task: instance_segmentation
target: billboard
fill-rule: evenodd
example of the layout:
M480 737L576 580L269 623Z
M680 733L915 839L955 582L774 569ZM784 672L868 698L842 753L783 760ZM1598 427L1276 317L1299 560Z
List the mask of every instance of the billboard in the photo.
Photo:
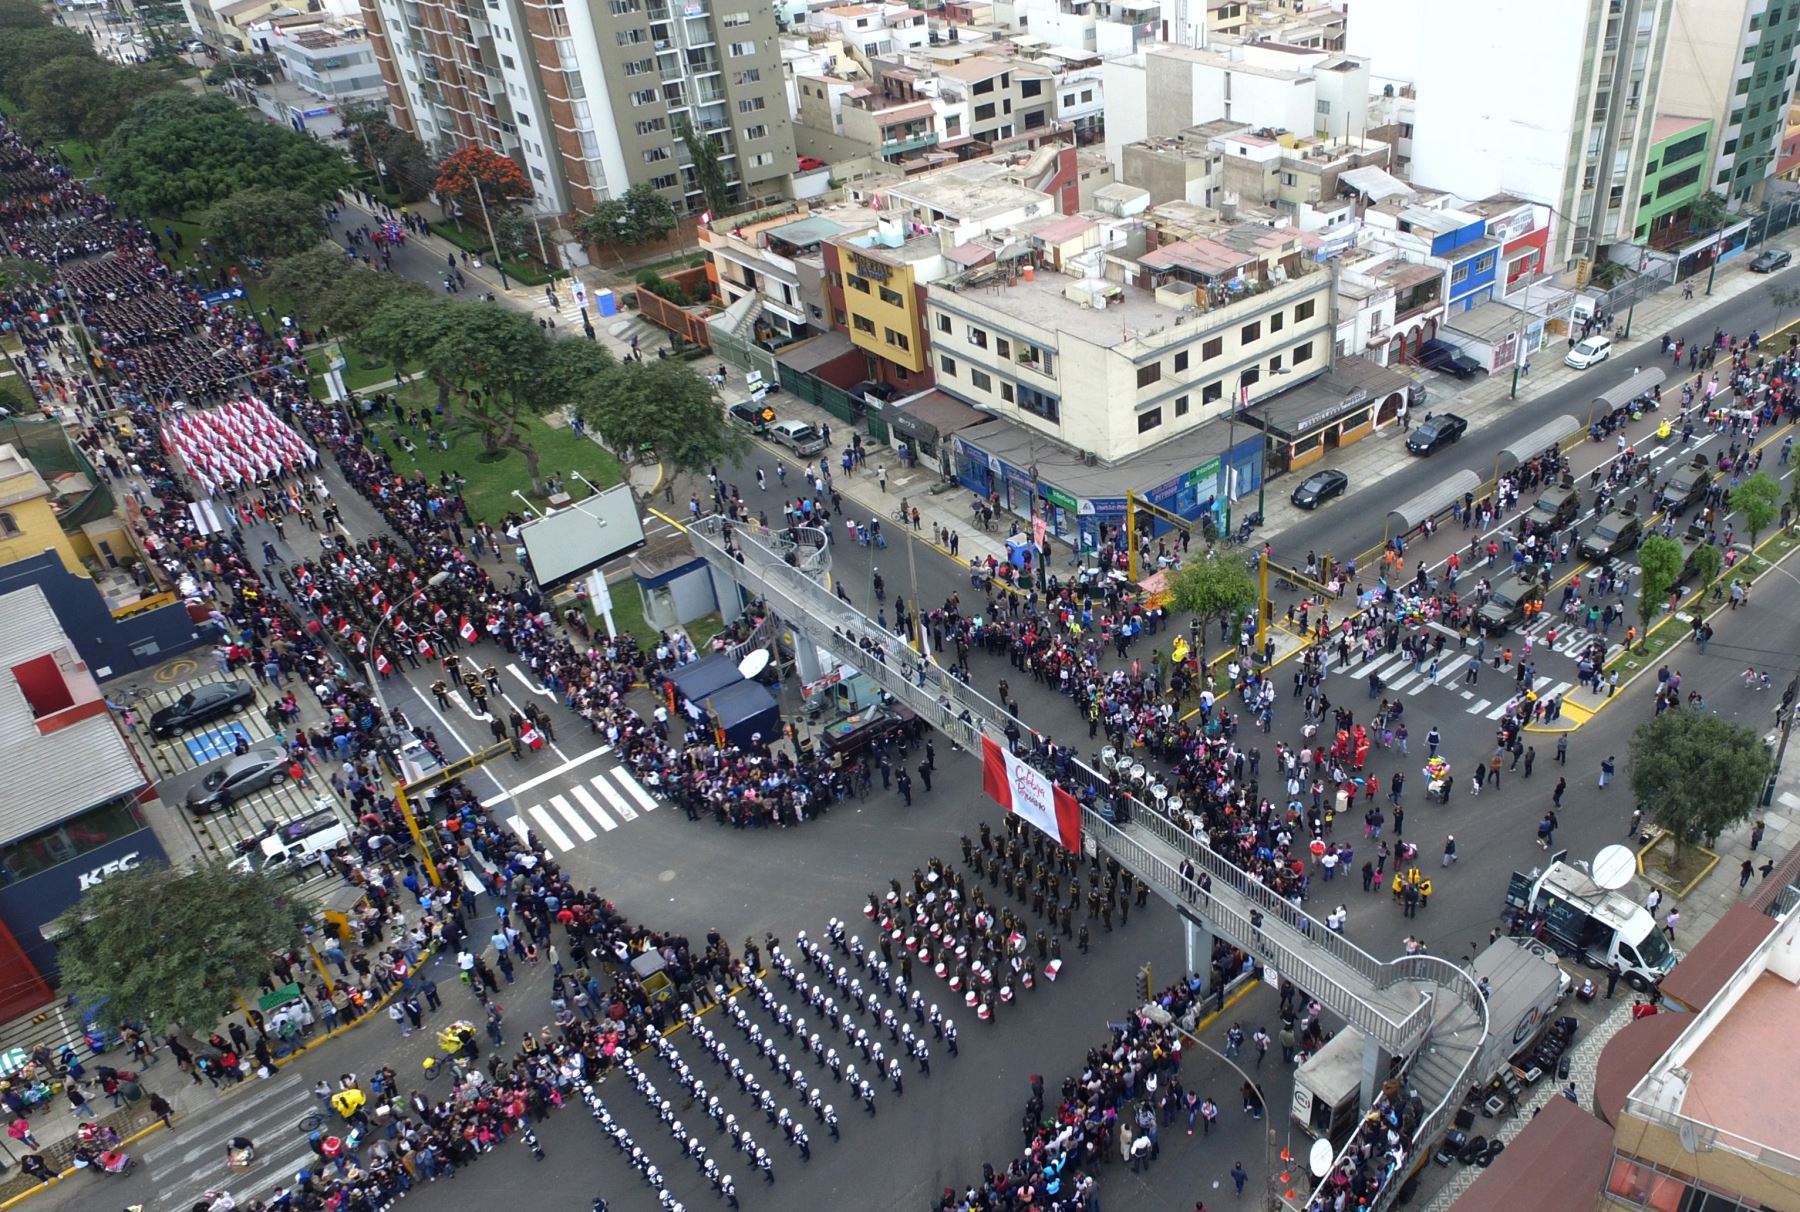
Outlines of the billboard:
M541 516L520 526L520 536L539 586L547 589L578 577L620 555L641 547L645 540L639 508L628 485L619 485Z

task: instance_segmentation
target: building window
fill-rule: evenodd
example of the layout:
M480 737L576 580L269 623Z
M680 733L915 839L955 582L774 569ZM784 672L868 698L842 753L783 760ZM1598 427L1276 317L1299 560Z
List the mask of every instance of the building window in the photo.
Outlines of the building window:
M740 113L748 113L760 111L765 108L765 100L761 97L752 97L739 100L738 109Z
M1010 359L1012 355L1010 343L1007 338L996 337L995 342L995 352L997 356L1003 359Z
M1292 360L1296 365L1312 360L1314 347L1310 340L1295 347L1292 352Z
M952 333L952 323L950 317L946 314L940 313L936 318L938 331L947 334Z
M873 336L875 331L875 326L873 320L866 316L856 315L853 319L854 326L857 331Z
M855 274L846 274L846 282L850 287L864 294L871 293L869 281Z
M940 355L940 372L947 377L956 377L957 372L956 363L952 358L946 355Z
M1222 383L1215 382L1202 387L1202 405L1206 405L1216 403L1222 399Z
M1307 300L1296 305L1294 309L1294 317L1296 324L1309 319L1315 314L1316 306L1315 301Z
M1285 314L1279 310L1269 315L1269 330L1271 334L1282 331L1285 324Z
M1174 414L1178 418L1188 415L1190 408L1190 399L1188 395L1183 395L1176 398L1174 405Z
M984 392L992 392L992 379L986 372L971 367L970 382L974 388Z
M1159 381L1162 376L1162 368L1160 362L1155 362L1137 369L1137 385L1139 389L1147 387Z
M1465 284L1470 274L1470 264L1466 262L1453 267L1450 279L1452 287Z
M1033 413L1053 423L1059 420L1059 401L1056 397L1045 394L1025 384L1020 384L1017 389L1018 405L1022 410Z
M968 332L969 343L984 350L988 348L988 338L985 331L970 324Z
M1475 273L1485 273L1493 270L1496 258L1494 253L1489 253L1477 258L1475 265Z
M23 533L17 524L13 514L9 512L0 512L0 536L11 537L17 536Z
M1240 344L1249 345L1260 339L1261 333L1261 321L1255 321L1243 326L1240 331Z
M769 132L766 124L759 124L744 128L743 135L748 140L759 140L767 137Z
M1012 383L1003 380L1000 385L1000 393L1003 400L1008 403L1013 403L1015 399L1014 387Z
M1137 419L1137 428L1140 435L1160 426L1162 422L1162 411L1159 406L1140 414Z
M884 330L886 343L903 351L910 351L910 345L908 336L893 329L889 328Z
M1184 372L1188 369L1189 363L1189 351L1183 350L1176 353L1174 357L1174 371L1177 373Z
M1202 350L1203 361L1219 357L1222 352L1222 338L1215 337L1205 341Z
M905 304L903 297L897 292L884 286L879 289L878 295L882 302L894 307L901 307Z

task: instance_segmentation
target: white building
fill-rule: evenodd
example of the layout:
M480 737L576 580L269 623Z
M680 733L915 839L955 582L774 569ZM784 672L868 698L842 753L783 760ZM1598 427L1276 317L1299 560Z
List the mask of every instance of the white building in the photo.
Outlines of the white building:
M1107 147L1116 166L1119 162L1118 147L1154 136L1171 136L1186 128L1216 120L1232 120L1259 129L1303 135L1322 134L1340 138L1361 133L1366 120L1370 74L1367 60L1305 48L1252 44L1200 50L1161 44L1132 57L1108 60L1103 66L1107 113Z
M1493 0L1466 11L1467 19L1427 0L1357 0L1348 18L1347 45L1352 53L1374 56L1380 77L1417 90L1409 140L1400 150L1410 156L1412 180L1471 199L1507 193L1549 206L1560 214L1551 267L1596 254L1601 247L1632 236L1675 0Z
M371 45L360 25L346 25L340 28L317 28L294 31L278 23L266 36L267 48L279 61L285 78L305 91L336 106L358 101L376 101L386 93Z
M808 14L807 25L809 30L841 42L847 52L866 68L872 59L922 47L928 44L929 32L925 13L902 4L886 3L845 5L813 10Z
M1106 463L1127 459L1226 414L1242 386L1254 398L1277 383L1275 375L1307 375L1325 369L1330 356L1330 279L1295 233L1239 228L1224 238L1177 241L1131 261L1103 244L1106 229L1080 217L1048 225L1056 246L1036 250L1037 269L991 265L930 285L926 301L937 385L967 402Z

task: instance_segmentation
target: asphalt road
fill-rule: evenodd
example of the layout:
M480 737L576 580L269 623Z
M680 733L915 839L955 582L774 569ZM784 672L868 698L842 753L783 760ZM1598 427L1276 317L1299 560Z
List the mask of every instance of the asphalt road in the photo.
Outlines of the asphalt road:
M1273 538L1278 558L1291 562L1312 550L1346 559L1383 543L1388 511L1465 467L1484 479L1491 477L1498 453L1510 442L1566 413L1586 421L1595 397L1628 378L1633 368L1668 367L1668 360L1660 354L1662 333L1640 330L1630 342L1618 342L1610 359L1556 388L1538 394L1527 384L1502 421L1471 429L1457 444L1430 457L1414 459L1402 471L1386 476L1377 484L1353 484L1346 495ZM1769 300L1768 290L1746 291L1703 314L1673 336L1707 340L1715 328L1740 336L1754 329L1769 333L1788 319ZM1768 276L1769 284L1790 288L1800 283L1800 268ZM1678 385L1682 376L1671 372L1668 381ZM1443 407L1454 412L1453 402Z
M559 756L549 751L477 776L517 812L542 807L563 821L571 846L559 856L579 877L595 882L636 919L693 933L715 926L731 937L820 929L833 914L856 923L867 890L957 848L956 837L999 815L977 790L974 763L940 745L937 788L907 809L881 792L795 830L739 831L685 820L667 805L584 839L553 804L557 796L579 809L574 789L613 769L570 715L557 708ZM1181 936L1172 913L1155 907L1072 963L1064 982L1040 990L992 1032L963 1024L964 1058L953 1062L934 1051L933 1078L908 1083L905 1100L884 1097L874 1122L846 1112L844 1145L835 1149L816 1136L812 1167L785 1158L773 1197L788 1202L907 1208L1011 1155L1028 1074L1041 1071L1053 1085L1104 1035L1104 1020L1128 1003L1134 967L1148 959L1164 980L1182 965ZM1430 869L1438 887L1428 912L1408 922L1382 895L1364 895L1357 885L1320 885L1313 906L1321 913L1340 900L1350 907L1350 935L1377 954L1394 954L1409 930L1442 955L1467 955L1496 923L1508 871L1542 861L1532 831L1558 774L1545 743L1530 781L1510 774L1477 800L1460 793L1445 807L1420 803L1416 767L1423 755L1376 754L1372 766L1384 779L1401 768L1410 776L1407 831L1432 856L1453 831L1463 860L1450 871ZM1458 450L1427 459L1276 537L1278 553L1358 550L1380 540L1376 503L1401 499L1454 465L1489 466L1500 445L1589 394L1581 384L1521 404L1507 422L1471 434ZM1624 753L1630 729L1649 713L1651 688L1639 683L1572 738L1559 844L1581 856L1620 838L1632 804L1623 785L1602 793L1593 784L1599 758ZM1709 708L1754 718L1768 697L1735 684L1733 645L1777 656L1796 650L1795 622L1765 603L1786 589L1768 581L1750 607L1723 620L1708 657L1682 651L1690 685L1709 683ZM618 1208L650 1207L647 1190L589 1135L594 1125L578 1113L562 1112L544 1135L555 1164L531 1175L548 1206L575 1207L602 1187ZM864 608L871 569L878 562L891 597L915 592L927 606L970 589L960 568L927 544L910 544L890 522L887 551L837 545L835 574ZM1109 1194L1143 1180L1145 1202L1219 1197L1213 1185L1237 1158L1216 1145L1178 1152L1145 1180L1108 1176ZM1080 740L1074 708L995 660L974 656L975 684L985 690L1008 673L1028 723L1067 742ZM400 1043L384 1023L366 1027L299 1068L331 1075L399 1054L403 1071L424 1053L420 1039ZM1485 755L1492 727L1442 687L1424 691L1419 707L1441 704L1446 748ZM416 720L432 720L450 752L485 735L454 708L439 718L429 702L392 680L389 692ZM459 1180L459 1206L471 1190L504 1199L530 1158L518 1150L513 1161L487 1160ZM773 468L780 455L761 446L726 474L753 506L778 516L781 491L756 489L755 467ZM1709 322L1735 331L1775 325L1760 291L1723 306ZM656 1130L629 1089L608 1084L607 1104L647 1140ZM515 1021L542 1020L541 991L510 995ZM1261 1138L1247 1131L1229 1150L1258 1175ZM1334 699L1357 704L1362 680L1347 674L1328 683ZM434 259L409 245L395 260L416 259L423 280L436 280ZM1295 713L1283 701L1273 736L1245 738L1269 751ZM1622 353L1601 373L1609 385L1638 358ZM740 1189L748 1204L762 1193L740 1166ZM1234 1089L1212 1066L1199 1065L1203 1080ZM1415 745L1436 713L1419 711ZM1242 1012L1267 1018L1267 995ZM170 1183L150 1164L139 1181ZM531 693L509 678L508 694ZM582 1149L579 1167L560 1160ZM431 677L408 673L415 688ZM915 1147L893 1149L895 1136Z

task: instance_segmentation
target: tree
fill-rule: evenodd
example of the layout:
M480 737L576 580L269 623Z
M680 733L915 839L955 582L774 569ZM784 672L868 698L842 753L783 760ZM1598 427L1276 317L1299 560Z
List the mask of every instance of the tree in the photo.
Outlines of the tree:
M88 38L72 29L47 25L23 28L16 32L8 30L5 37L0 39L0 83L9 93L31 72L39 66L64 58L80 58L97 65L98 59Z
M359 344L394 363L396 370L411 367L423 369L438 390L437 407L448 420L452 415L452 394L459 382L458 367L433 357L438 341L453 320L447 303L434 293L398 295L381 304L355 329Z
M1168 587L1175 610L1191 612L1199 622L1203 636L1207 625L1224 620L1238 619L1259 606L1260 590L1242 560L1233 553L1215 551L1198 558L1190 556L1168 580Z
M1771 305L1779 312L1789 312L1800 308L1800 287L1786 286L1772 283L1767 289L1767 296Z
M626 461L643 445L650 442L668 470L699 473L740 453L744 444L740 434L726 425L721 401L713 385L696 373L691 364L675 359L619 363L606 375L588 382L575 401L576 412L596 435Z
M350 264L344 254L333 247L322 245L312 250L280 258L272 264L268 284L272 295L309 314L310 319L340 335L359 335L389 302L400 298L434 300L434 296L425 287L392 274L375 271L360 263Z
M1757 731L1716 715L1677 708L1664 711L1636 727L1630 742L1631 784L1636 801L1649 807L1653 819L1670 833L1679 854L1684 845L1716 835L1749 816L1760 799L1773 762Z
M435 180L436 171L428 152L416 135L397 126L390 120L385 106L354 104L339 111L346 133L346 147L354 161L395 189L404 202L415 202L426 198Z
M252 188L290 190L321 203L350 181L350 165L332 149L287 127L262 121L219 95L199 97L165 91L139 102L105 145L100 157L111 197L126 212L141 215L178 215L199 211L242 190Z
M309 916L283 883L258 873L236 871L221 863L180 870L163 865L147 865L112 875L85 891L75 906L56 920L63 929L57 940L63 987L100 1013L110 1027L125 1018L144 1021L154 1032L179 1027L203 1035L233 1008L238 990L255 987L274 953L294 945ZM146 914L154 907L155 929L146 929Z
M494 239L504 259L516 261L528 258L538 251L537 228L533 221L516 212L493 217Z
M468 216L478 219L484 205L490 218L512 211L518 204L532 197L532 187L519 166L510 158L491 151L480 145L470 144L440 162L434 186L439 196L456 202Z
M1730 494L1729 502L1732 508L1742 514L1752 548L1756 544L1758 537L1775 519L1778 513L1781 490L1779 482L1766 473L1758 472L1743 481Z
M200 226L222 251L235 256L270 258L305 252L317 246L326 238L327 228L321 203L295 190L252 188L239 191L207 208L200 218Z
M1684 562L1684 555L1680 544L1676 540L1659 535L1651 535L1645 538L1638 552L1640 571L1640 589L1638 607L1641 632L1646 636L1651 623L1662 610L1664 601L1677 582Z
M721 159L717 142L709 136L701 135L684 116L677 121L676 132L686 147L692 160L695 179L705 199L708 211L714 219L724 217L731 209L731 188Z
M581 223L577 234L595 245L614 248L623 262L625 247L636 247L661 239L678 226L679 217L673 204L645 182L634 185L623 195L603 202Z
M0 291L10 290L18 287L38 285L51 281L55 275L52 267L42 262L12 257L0 257Z
M1726 198L1717 192L1709 191L1696 197L1689 207L1689 225L1691 230L1698 232L1711 232L1721 229L1730 217Z
M54 136L79 139L97 144L110 136L140 99L171 87L171 82L159 73L139 68L123 68L99 60L91 52L52 59L30 70L17 85L16 98L30 114L34 127Z

